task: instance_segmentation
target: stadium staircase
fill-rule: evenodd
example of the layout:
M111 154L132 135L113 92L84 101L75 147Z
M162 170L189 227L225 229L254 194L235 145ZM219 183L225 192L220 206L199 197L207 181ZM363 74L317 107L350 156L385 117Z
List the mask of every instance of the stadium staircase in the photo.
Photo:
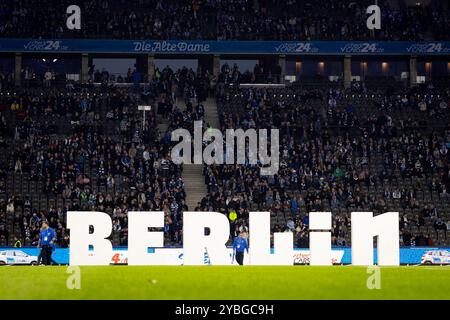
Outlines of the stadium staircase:
M203 165L193 164L184 164L183 169L182 178L184 183L186 195L186 203L190 211L194 211L198 204L207 193L207 188L205 184L205 180L203 176Z
M207 193L207 187L205 184L205 179L203 175L203 165L192 164L188 164L183 166L183 170L182 177L184 182L186 195L186 203L189 209L190 210L194 210L202 199ZM219 119L218 115L217 106L214 98L209 98L203 103L205 110L205 122L214 128L220 128L219 123Z
M218 110L215 98L207 98L207 99L203 104L205 108L205 120L211 127L220 129L220 124L219 119Z
M203 165L193 164L184 164L183 167L182 177L184 184L186 195L186 204L190 210L194 210L198 205L198 204L207 193L207 187L205 184L205 179L203 175ZM215 128L220 128L217 106L214 98L208 98L203 103L205 110L205 114L204 121L211 126ZM169 120L157 114L157 128L162 136L167 131L169 124ZM185 107L180 106L181 110Z

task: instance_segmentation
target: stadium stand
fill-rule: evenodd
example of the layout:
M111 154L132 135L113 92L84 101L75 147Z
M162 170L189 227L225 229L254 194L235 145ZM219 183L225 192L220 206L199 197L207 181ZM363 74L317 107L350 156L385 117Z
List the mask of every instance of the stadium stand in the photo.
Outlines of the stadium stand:
M170 120L168 128L184 126L191 120L172 105L174 97L186 100L189 110L191 95L197 94L193 85L196 77L191 70L184 69L177 72L177 90L172 92L171 85L174 75L171 70L165 70L151 88L137 89L94 88L68 92L46 88L25 89L21 92L1 96L2 130L5 134L2 143L2 192L7 194L6 212L8 219L0 238L3 244L15 238L23 238L26 245L35 244L40 220L48 218L51 227L56 228L60 240L65 237L64 220L66 210L104 210L112 215L114 232L113 240L117 244L127 244L127 210L152 210L158 208L166 210L168 214L166 218L168 241L180 242L178 226L185 199L184 184L181 178L182 167L172 164L169 157L170 143L170 131L160 133L156 125L157 118L164 122L165 117ZM138 102L149 97L158 99L158 116L154 110L147 114L145 124L137 107ZM147 97L141 97L145 90Z
M277 176L261 177L257 166L221 165L205 167L205 174L210 193L202 201L201 208L218 210L227 214L234 210L239 216L234 223L237 228L245 228L249 210L272 212L272 224L276 231L295 230L298 246L307 246L308 211L330 211L334 212L333 245L350 245L349 213L353 211L371 210L377 213L392 211L401 211L402 240L404 245L440 245L448 244L445 224L448 220L448 149L449 90L441 91L431 85L405 90L351 88L347 90L321 87L312 90L294 86L281 89L244 89L232 87L218 100L222 130L229 128L280 128L281 168Z
M230 239L248 228L248 211L266 210L271 212L272 231L294 231L296 247L308 247L308 212L325 210L333 213L332 245L350 246L350 211L400 212L401 246L450 245L447 233L450 228L450 126L450 64L446 56L402 55L404 64L398 72L389 72L386 60L397 62L400 58L375 54L368 57L357 51L354 60L343 54L335 74L326 74L324 65L335 58L328 55L294 55L290 60L284 55L269 53L263 57L247 56L258 61L252 70L240 70L238 64L219 63L223 57L215 53L191 55L199 61L197 70L154 67L155 55L147 52L130 52L124 56L137 55L135 69L129 67L127 75L116 75L104 69L96 70L92 61L97 53L32 50L0 52L0 246L13 245L18 239L26 246L35 245L41 220L46 219L57 232L59 246L68 247L70 238L65 228L65 213L70 210L105 211L113 218L113 245L127 245L127 211L161 210L165 212L165 242L170 245L181 244L182 211L214 210L227 215L235 211L237 219L230 219L231 231ZM79 2L83 13L81 30L65 29L66 6L78 2L47 0L45 6L36 0L0 1L0 38L60 39L247 40L418 40L448 40L450 33L449 5L438 1L429 1L429 5L409 5L410 1L378 1L383 13L383 29L367 30L365 9L372 1L333 0L329 1L225 1L95 0ZM261 176L256 165L175 165L170 158L172 129L183 128L193 131L193 120L203 120L204 128L280 128L281 168L275 176ZM67 70L57 71L49 61L62 60L62 65L75 56L80 65L73 79ZM371 63L375 65L369 73L352 77L352 70ZM288 83L285 71L287 62L295 64L295 79ZM152 109L145 112L145 120L137 105L152 105ZM108 58L122 56L120 52L112 51L105 54ZM172 59L185 59L187 54L178 52ZM322 71L307 72L308 64ZM423 79L417 76L419 63Z
M241 88L232 81L216 92L217 119L222 130L229 128L267 128L276 127L280 129L281 167L277 176L261 177L257 167L236 165L204 166L204 172L207 195L193 208L186 205L185 183L182 179L182 168L170 162L170 131L180 127L192 130L194 120L206 119L203 103L206 98L193 71L185 69L175 72L167 68L151 87L151 98L159 108L148 115L143 129L142 116L136 107L145 89L135 89L99 88L68 92L46 88L25 89L20 93L1 96L2 130L2 160L1 191L8 195L2 213L2 244L23 238L25 244L34 244L39 220L47 218L58 233L60 241L65 241L64 214L66 210L103 210L112 215L114 227L113 239L116 244L126 244L127 211L161 209L166 212L166 241L173 244L181 243L181 211L186 210L216 210L228 215L232 211L237 213L237 220L231 222L233 233L246 226L249 210L271 210L273 231L295 231L297 246L303 247L308 245L308 211L333 211L333 245L350 245L349 212L357 210L372 210L377 213L395 210L401 212L402 244L407 245L449 245L446 233L449 216L448 191L450 186L448 157L450 92L429 84L409 89L370 88L355 85L350 88L295 84L282 88Z
M62 38L167 39L246 40L407 40L448 40L450 33L449 9L443 1L435 1L429 6L408 5L408 1L386 0L379 0L378 5L382 8L384 25L382 30L367 30L365 10L373 1L332 0L328 1L311 0L305 1L260 0L256 1L238 0L217 1L199 0L121 0L61 1L55 0L47 1L45 7L39 0L25 0L15 1L13 6L9 0L1 0L0 5L0 37L41 38ZM83 12L82 26L81 30L67 30L65 26L67 5L78 4Z

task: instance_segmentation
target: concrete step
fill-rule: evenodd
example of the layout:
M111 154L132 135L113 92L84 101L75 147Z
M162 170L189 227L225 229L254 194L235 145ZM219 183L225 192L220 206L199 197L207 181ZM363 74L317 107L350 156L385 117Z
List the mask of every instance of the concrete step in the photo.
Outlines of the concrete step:
M214 98L207 98L207 100L203 103L205 110L205 121L209 123L213 128L220 128L219 119L217 108L217 106Z
M204 183L203 170L203 165L189 164L185 164L183 167L183 171L182 178L184 182L185 190L187 198L186 199L186 203L189 209L189 210L193 210L202 199L207 193L207 189Z

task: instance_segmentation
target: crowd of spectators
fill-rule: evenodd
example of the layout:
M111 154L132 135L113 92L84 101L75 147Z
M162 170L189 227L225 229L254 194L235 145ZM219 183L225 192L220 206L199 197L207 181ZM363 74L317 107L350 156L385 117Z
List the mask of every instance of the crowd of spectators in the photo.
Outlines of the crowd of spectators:
M163 210L165 214L165 233L167 243L178 244L182 242L182 212L188 209L217 211L237 218L230 219L232 236L248 229L248 214L250 210L271 212L273 231L294 231L296 247L308 247L308 213L312 211L333 211L332 240L336 246L350 245L350 212L359 210L373 211L377 214L388 211L400 211L401 244L409 246L448 244L447 231L450 226L450 169L449 165L450 131L448 125L450 113L450 90L424 85L409 89L393 88L376 89L353 83L350 89L327 86L304 87L295 84L282 88L239 88L236 84L244 77L235 66L224 65L217 80L208 73L185 68L173 71L169 66L155 72L153 78L138 88L102 87L77 87L70 91L47 87L21 88L16 94L0 95L1 166L0 172L0 242L14 243L18 240L25 245L35 245L41 221L46 219L57 232L59 246L67 246L70 238L65 229L65 211L70 210L97 210L109 213L113 221L113 240L115 244L127 245L127 211ZM259 165L212 165L203 167L208 193L195 208L187 208L181 167L170 160L171 142L170 133L173 129L184 128L192 131L193 121L204 119L205 109L203 103L212 90L214 84L219 114L220 129L278 128L280 133L280 169L275 176L260 176ZM145 124L137 107L140 102L152 104L158 107L147 113ZM167 129L160 132L156 126L161 122L167 123ZM8 235L12 223L14 232ZM210 125L204 120L205 129Z
M84 88L70 92L46 87L23 89L18 93L0 96L2 143L2 164L0 170L0 192L3 196L3 202L0 207L0 241L12 243L17 238L25 245L35 245L41 221L48 220L51 227L57 231L59 245L66 245L69 239L65 227L65 211L70 210L96 210L109 213L113 221L113 240L115 244L127 245L127 214L129 210L165 210L167 243L179 243L181 239L180 227L181 211L186 210L184 184L181 177L182 167L170 161L170 134L157 130L157 110L146 111L145 124L137 105L143 101L159 101L158 112L162 118L170 121L170 127L181 125L179 120L188 121L174 105L177 100L179 104L187 104L189 112L193 105L198 109L197 102L202 100L208 89L205 85L207 76L186 68L175 71L167 67L156 73L153 79L137 91L133 88ZM14 226L14 234L7 234L9 220Z
M312 211L333 211L332 241L334 245L349 245L350 211L373 211L377 214L392 210L401 212L402 245L428 245L448 243L446 232L450 224L450 208L448 204L450 181L449 151L450 145L450 131L448 125L450 110L450 90L442 91L430 86L398 91L381 91L368 90L359 86L347 90L319 89L307 90L292 87L281 89L251 88L244 89L228 88L218 98L221 129L278 128L280 133L280 168L276 176L260 176L259 165L224 165L204 166L205 182L208 186L208 194L199 205L199 209L237 214L237 219L231 222L234 235L247 228L248 211L271 211L273 231L295 231L296 244L301 247L308 247L308 213Z
M14 2L3 0L0 3L0 37L19 38L98 38L131 39L252 40L365 40L369 39L388 40L447 40L450 33L450 17L448 4L443 1L435 1L429 6L420 5L406 6L403 1L378 0L382 16L382 30L368 30L366 23L367 18L366 9L373 1L332 0L326 1L311 0L303 1L259 0L255 1L241 0L94 0L87 1L49 0L19 0ZM66 7L77 3L81 9L81 30L68 30L66 26Z

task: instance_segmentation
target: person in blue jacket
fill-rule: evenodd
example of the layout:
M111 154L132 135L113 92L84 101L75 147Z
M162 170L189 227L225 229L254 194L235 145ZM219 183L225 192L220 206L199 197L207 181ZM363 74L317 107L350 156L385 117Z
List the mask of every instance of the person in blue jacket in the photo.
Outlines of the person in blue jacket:
M49 226L47 221L43 221L41 230L39 236L38 248L41 248L40 256L41 256L43 264L46 265L50 265L51 263L51 257L52 253L56 240L56 235L55 231L51 228Z
M247 240L243 237L243 233L242 232L234 239L233 246L233 253L239 265L243 265L244 255L245 250L246 250L248 254L248 244Z

